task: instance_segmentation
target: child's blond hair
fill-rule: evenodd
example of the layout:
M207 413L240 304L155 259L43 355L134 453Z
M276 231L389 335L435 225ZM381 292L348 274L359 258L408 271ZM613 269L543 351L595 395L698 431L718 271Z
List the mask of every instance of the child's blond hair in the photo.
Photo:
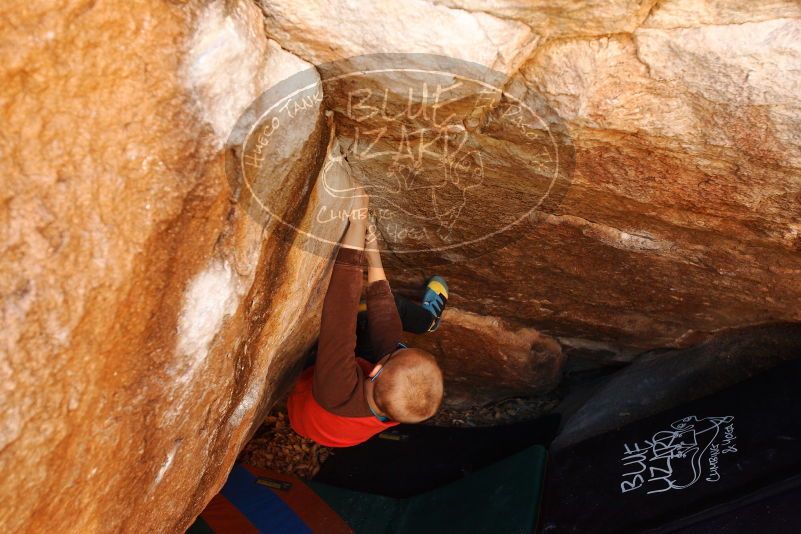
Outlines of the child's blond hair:
M432 417L439 409L443 396L443 381L442 372L432 354L419 349L407 348L399 351L390 357L384 366L379 377L375 382L374 391L374 400L379 409L394 421L405 423L416 423Z

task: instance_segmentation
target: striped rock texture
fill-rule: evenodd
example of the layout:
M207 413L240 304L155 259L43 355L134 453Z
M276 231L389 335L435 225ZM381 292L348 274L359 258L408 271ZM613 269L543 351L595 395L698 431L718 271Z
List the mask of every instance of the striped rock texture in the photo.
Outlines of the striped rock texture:
M333 248L352 200L334 193L360 181L373 188L389 276L399 291L413 295L434 271L451 284L450 317L438 334L420 340L440 357L459 402L541 392L557 385L563 363L574 354L604 362L629 359L643 349L692 346L723 329L801 316L801 7L795 0L614 0L610 1L410 0L406 2L250 0L180 1L133 0L125 5L83 0L21 2L4 3L0 70L2 198L0 205L0 286L2 322L0 341L0 527L8 532L181 532L221 486L238 452L274 400L286 390L314 339ZM329 83L332 71L318 65L359 66L352 58L377 53L432 54L493 75L497 90L483 107L470 100L481 91L467 88L443 108L454 121L432 145L403 128L436 118L415 115L406 126L379 114L354 115L347 82ZM258 96L276 86L285 92L303 87L289 127L244 138L266 107ZM368 80L374 95L385 95L389 110L404 106L409 75L381 75ZM537 103L541 123L527 132L514 117L506 95ZM565 151L556 189L542 190L540 166L555 162L545 134ZM243 182L228 164L247 150L257 150L260 167ZM381 158L371 160L358 151L365 135L383 129ZM447 152L445 139L460 139L461 152ZM467 248L445 247L453 239L471 242Z

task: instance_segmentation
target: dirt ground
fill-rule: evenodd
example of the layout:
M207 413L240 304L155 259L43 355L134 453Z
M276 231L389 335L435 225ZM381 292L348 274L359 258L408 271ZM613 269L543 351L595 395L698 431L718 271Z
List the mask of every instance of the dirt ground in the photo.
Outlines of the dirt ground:
M280 403L275 406L253 438L247 444L240 455L239 462L283 473L290 473L302 479L311 479L316 475L324 461L328 458L332 449L318 444L295 433L290 427L285 404Z

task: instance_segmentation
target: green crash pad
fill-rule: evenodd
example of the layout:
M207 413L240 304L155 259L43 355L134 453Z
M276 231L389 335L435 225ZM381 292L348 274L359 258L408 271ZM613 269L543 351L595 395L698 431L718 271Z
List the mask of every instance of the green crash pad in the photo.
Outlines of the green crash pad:
M546 455L545 448L534 446L480 470L462 479L433 490L405 499L400 499L353 491L315 482L309 483L315 492L343 517L357 533L372 534L385 532L394 534L435 532L504 533L532 533L537 520Z

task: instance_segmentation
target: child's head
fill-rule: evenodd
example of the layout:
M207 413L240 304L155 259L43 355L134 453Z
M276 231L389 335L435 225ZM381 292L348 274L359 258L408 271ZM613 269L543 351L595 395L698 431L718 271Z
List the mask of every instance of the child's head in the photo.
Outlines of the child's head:
M392 420L405 423L417 423L429 418L438 411L443 395L443 382L442 373L434 357L429 353L420 349L404 348L391 355L383 365L380 376L375 380L373 388L373 398L376 406Z

